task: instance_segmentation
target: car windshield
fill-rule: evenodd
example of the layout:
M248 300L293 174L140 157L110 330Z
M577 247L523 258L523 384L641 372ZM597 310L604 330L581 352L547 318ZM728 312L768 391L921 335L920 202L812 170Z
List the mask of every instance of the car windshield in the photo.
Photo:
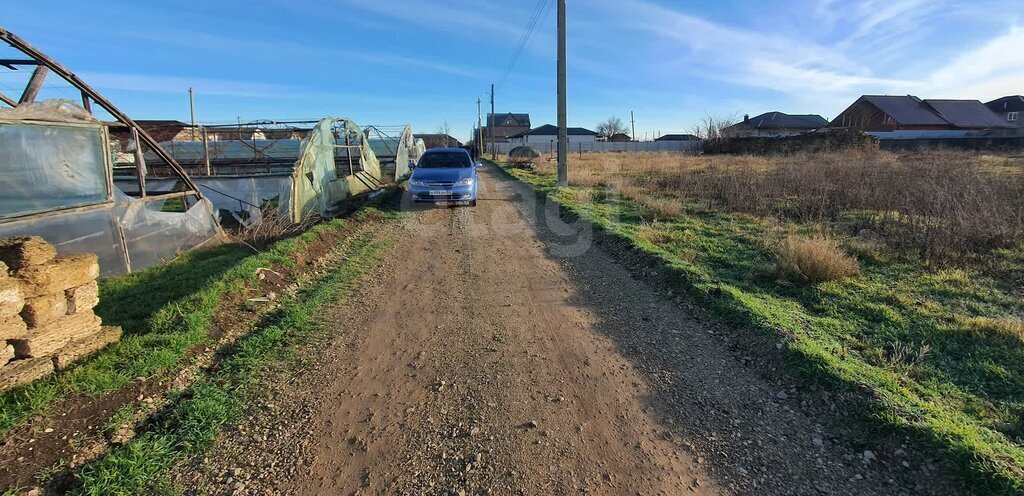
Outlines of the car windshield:
M472 161L466 152L431 152L423 155L418 165L419 168L467 168L472 166Z

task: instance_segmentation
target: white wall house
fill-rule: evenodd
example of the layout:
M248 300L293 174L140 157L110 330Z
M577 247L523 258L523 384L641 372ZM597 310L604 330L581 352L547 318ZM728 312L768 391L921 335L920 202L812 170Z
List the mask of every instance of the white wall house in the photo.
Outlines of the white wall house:
M509 141L514 146L532 146L536 147L549 145L553 142L557 143L558 137L558 127L549 124L533 129L529 132L523 133L510 137ZM581 144L591 144L596 142L597 136L596 132L584 128L570 127L568 130L568 139L571 150L575 150L574 145Z

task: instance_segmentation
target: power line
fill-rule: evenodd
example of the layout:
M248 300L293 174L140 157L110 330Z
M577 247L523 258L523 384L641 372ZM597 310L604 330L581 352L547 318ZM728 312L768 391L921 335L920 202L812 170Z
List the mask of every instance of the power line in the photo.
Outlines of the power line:
M536 27L540 21L542 16L546 19L547 14L550 10L550 0L539 0L521 37L499 81L498 86L502 86L508 76L514 68L519 58L526 47Z

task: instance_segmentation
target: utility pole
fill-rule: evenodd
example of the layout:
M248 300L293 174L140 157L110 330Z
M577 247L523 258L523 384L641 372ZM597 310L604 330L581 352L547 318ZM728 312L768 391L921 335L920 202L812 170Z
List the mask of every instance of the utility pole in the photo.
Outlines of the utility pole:
M633 110L631 110L631 125L632 131L631 135L633 140L636 140L635 119Z
M492 82L490 96L491 110L488 126L492 156L492 160L497 161L497 151L495 145L494 129L495 121L494 85Z
M558 53L557 64L558 134L557 174L558 186L563 187L568 186L567 153L568 146L567 123L567 103L566 94L567 90L566 77L566 0L557 0L558 4L557 22L558 28Z
M190 134L192 142L196 140L196 127L195 120L194 101L193 88L190 86L188 90L189 94L189 98L191 119L191 130Z
M474 140L477 145L477 160L483 155L483 139L482 120L481 99L477 98L478 111L477 132Z

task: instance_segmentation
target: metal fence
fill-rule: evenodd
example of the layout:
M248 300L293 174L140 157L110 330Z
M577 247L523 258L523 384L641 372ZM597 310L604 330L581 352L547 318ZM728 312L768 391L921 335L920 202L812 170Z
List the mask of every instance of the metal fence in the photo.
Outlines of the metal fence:
M702 142L697 140L690 141L654 141L632 142L603 142L569 143L569 153L620 152L664 152L687 153L700 153L702 149ZM555 154L558 148L556 140L550 142L532 143L528 145L543 154ZM507 154L511 149L523 145L512 143L497 143L495 145L499 154Z

